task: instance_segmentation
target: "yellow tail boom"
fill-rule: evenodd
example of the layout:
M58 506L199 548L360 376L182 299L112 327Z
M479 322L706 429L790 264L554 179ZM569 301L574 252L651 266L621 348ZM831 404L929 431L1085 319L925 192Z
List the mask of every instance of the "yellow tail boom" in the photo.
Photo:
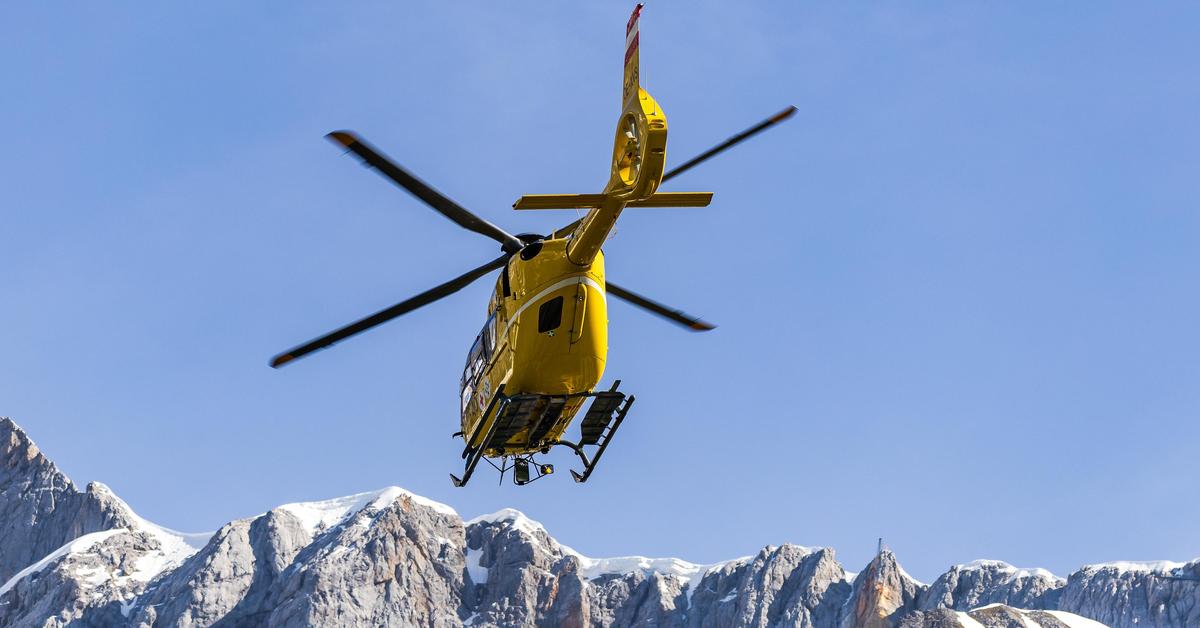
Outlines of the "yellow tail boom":
M640 46L639 23L643 4L638 4L627 22L622 89L622 109L617 126L609 181L601 194L526 195L517 200L513 207L520 210L573 208L588 209L588 213L568 236L567 259L581 267L591 266L624 207L702 207L710 204L712 193L703 192L656 193L663 176L666 152L667 126L665 114L648 92L640 87Z

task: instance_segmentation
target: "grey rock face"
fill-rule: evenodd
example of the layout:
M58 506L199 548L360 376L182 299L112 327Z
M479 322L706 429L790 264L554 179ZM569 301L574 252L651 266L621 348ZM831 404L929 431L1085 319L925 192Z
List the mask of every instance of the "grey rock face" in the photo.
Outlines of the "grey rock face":
M1065 581L1043 570L1018 569L1000 561L977 561L968 565L955 566L941 576L921 595L918 605L919 610L931 610L942 608L965 610L993 604L1002 604L1017 608L1057 608L1057 600Z
M594 565L584 563L590 560L557 543L543 528L513 510L467 524L467 560L475 575L469 575L475 600L470 621L472 626L576 626L639 625L682 626L683 615L679 606L686 581L676 575L636 570L620 573L601 573L590 579L586 577Z
M118 625L125 620L119 611L123 602L136 596L159 571L190 550L184 542L141 520L105 486L93 482L82 492L47 459L20 428L6 418L0 419L0 626Z
M328 527L309 528L289 507L282 507L255 518L232 522L219 530L205 547L172 572L163 575L136 603L135 626L358 626L399 625L461 626L465 568L462 551L464 535L461 520L456 515L428 506L397 490L346 499L366 502Z
M378 626L382 625L459 626L468 613L463 600L465 570L462 521L456 515L423 505L404 494L383 507L368 506L338 527L317 537L280 576L279 583L272 591L276 603L265 626Z
M0 596L0 626L108 626L125 625L129 602L145 589L146 583L158 573L158 567L166 561L161 539L154 534L142 531L118 528L86 535L69 543L65 551L61 547L54 560L38 562L27 575L9 581L6 585L10 588Z
M86 534L130 525L122 509L108 499L108 494L91 485L83 493L46 458L22 430L8 418L2 417L0 421L0 536L0 582L4 582L22 568L49 554L70 541Z
M947 609L937 609L924 611L914 611L904 616L898 624L898 628L962 628L963 625L958 616L954 611Z
M541 525L511 510L465 522L451 509L396 488L320 502L285 505L258 516L227 523L198 550L187 547L181 536L144 521L100 483L80 493L10 420L0 425L0 569L0 626L277 627L322 626L593 626L873 628L1062 627L1076 614L1119 627L1200 626L1200 561L1182 565L1101 565L1085 567L1064 580L1041 570L1021 570L993 560L954 567L927 586L906 575L891 552L884 551L850 582L831 549L787 545L766 547L753 556L704 567L674 559L588 558L557 542Z
M539 526L522 525L523 521L515 517L493 521L473 523L465 532L466 553L478 568L469 576L477 609L473 625L537 626L539 615L558 602L559 580L579 580L577 561L566 560L562 547ZM560 604L555 615L565 621L582 623L588 609L582 597L572 613Z
M853 589L841 622L842 628L891 628L898 625L903 616L917 609L917 599L924 587L909 577L899 565L893 552L884 550L854 580Z
M689 611L689 625L698 628L714 628L718 626L794 627L835 626L851 590L843 569L835 560L833 551L827 548L812 550L793 545L766 548L749 561L727 564L705 576L691 597L692 607Z
M260 562L259 558L269 553L272 547L287 537L286 533L264 540L260 532L257 540L264 541L259 548L251 543L251 528L270 515L254 520L241 520L229 523L216 533L206 546L173 571L158 580L134 605L136 625L179 626L208 626L222 620L229 625L237 625L245 618L253 618L258 609L254 602L262 597L262 582L270 577L271 561ZM257 583L259 587L251 594L252 586Z
M1120 564L1087 566L1070 575L1061 597L1058 608L1119 628L1137 628L1177 626L1200 626L1200 559L1183 565L1173 564Z
M627 558L597 561L583 557L557 543L537 524L514 512L467 525L468 562L477 565L478 578L473 578L477 597L471 625L506 626L833 626L851 587L830 549L813 551L793 545L766 548L754 557L706 569L680 561L647 568L648 559Z

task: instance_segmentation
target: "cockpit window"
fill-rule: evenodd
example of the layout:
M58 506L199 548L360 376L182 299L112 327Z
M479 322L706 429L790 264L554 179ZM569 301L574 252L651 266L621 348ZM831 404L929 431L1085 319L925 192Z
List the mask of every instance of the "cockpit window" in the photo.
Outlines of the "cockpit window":
M495 351L496 343L496 315L493 313L485 324L480 334L483 339L483 344L488 358Z
M495 329L496 317L494 313L489 318L473 344L469 353L460 384L462 411L465 412L472 397L479 378L485 369L488 361L495 349L496 339L496 333Z

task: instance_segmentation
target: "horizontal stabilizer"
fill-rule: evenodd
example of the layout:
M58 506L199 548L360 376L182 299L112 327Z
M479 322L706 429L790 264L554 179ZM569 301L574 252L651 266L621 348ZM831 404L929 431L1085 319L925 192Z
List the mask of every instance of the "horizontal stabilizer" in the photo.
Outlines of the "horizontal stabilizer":
M600 206L605 198L605 194L541 194L537 195L523 195L513 205L513 209L520 210L565 209L588 209Z
M627 207L705 207L709 205L714 194L710 192L659 192L644 200L630 202Z
M589 209L601 206L607 197L603 194L549 194L545 195L523 195L512 207L517 210L572 209ZM713 194L709 192L659 192L646 199L629 202L626 207L705 207L710 204Z

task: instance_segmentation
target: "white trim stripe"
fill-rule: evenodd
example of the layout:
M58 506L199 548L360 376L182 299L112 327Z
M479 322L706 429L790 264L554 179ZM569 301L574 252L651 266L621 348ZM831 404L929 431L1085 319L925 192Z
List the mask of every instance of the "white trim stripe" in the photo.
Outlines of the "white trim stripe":
M559 281L544 289L526 301L509 319L503 331L497 338L507 338L509 329L525 310L539 301L549 294L565 287L572 285L583 284L593 288L606 300L606 293L603 287L594 280L585 275L575 275Z
M627 33L635 28L640 17L640 14L644 4L639 3L639 4L635 6L630 18L627 23Z

